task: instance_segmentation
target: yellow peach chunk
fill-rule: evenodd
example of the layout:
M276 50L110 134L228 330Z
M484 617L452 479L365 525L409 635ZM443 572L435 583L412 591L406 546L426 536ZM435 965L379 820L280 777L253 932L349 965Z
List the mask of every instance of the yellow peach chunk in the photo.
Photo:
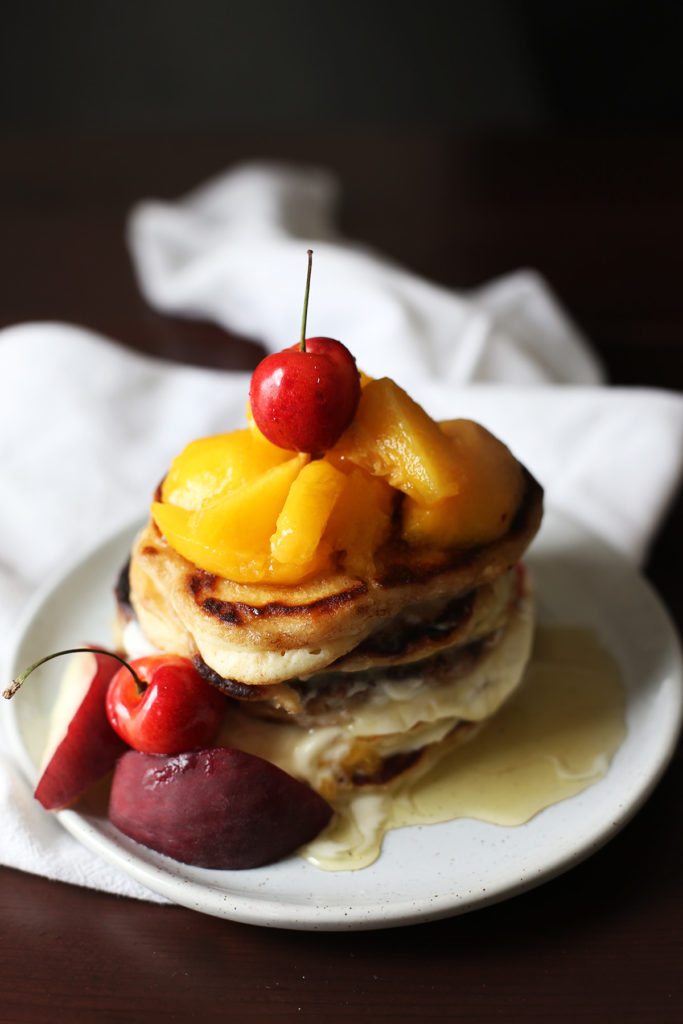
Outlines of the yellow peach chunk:
M227 561L233 556L228 544L205 545L192 528L192 511L170 504L155 501L151 507L152 518L170 546L177 552L197 567L219 575L228 575L225 569Z
M259 578L259 573L264 573L270 554L270 539L292 483L309 458L305 455L298 455L267 470L256 478L191 512L166 503L153 503L152 516L171 546L194 564L210 572L233 579Z
M460 484L458 493L427 506L414 499L408 497L403 504L403 538L413 545L426 545L440 547L471 546L496 540L507 531L521 499L523 480L520 466L507 447L481 425L463 419L443 422L440 426L445 436L449 437L459 466Z
M209 547L202 543L190 525L191 512L175 506L156 503L153 507L153 517L170 545L184 557L198 567L222 577L240 582L256 582L266 580L273 583L292 584L299 582L308 576L325 571L330 566L329 548L319 548L310 562L305 565L292 565L277 562L265 552L255 552L240 556L233 550L228 541Z
M363 390L354 420L331 451L329 455L350 461L373 475L386 479L389 484L427 505L457 493L459 488L459 468L450 443L435 421L394 382L387 377L368 381Z
M273 467L291 458L293 454L270 444L264 437L262 443L256 439L252 431L244 429L198 439L192 442L174 459L162 484L162 500L188 510L194 510L229 491L234 490Z
M304 466L292 484L277 522L277 528L271 539L270 546L271 553L277 561L301 565L311 561L318 547L330 514L346 482L345 475L323 459L317 459Z
M295 584L311 576L326 572L332 568L331 553L328 545L320 544L309 561L301 563L280 562L271 556L268 561L263 578L270 582L288 584Z
M334 551L342 553L342 563L347 572L368 576L374 571L374 553L388 538L391 528L393 503L396 493L389 484L380 478L370 476L363 470L355 467L346 479L345 486L336 503L328 522L324 537Z

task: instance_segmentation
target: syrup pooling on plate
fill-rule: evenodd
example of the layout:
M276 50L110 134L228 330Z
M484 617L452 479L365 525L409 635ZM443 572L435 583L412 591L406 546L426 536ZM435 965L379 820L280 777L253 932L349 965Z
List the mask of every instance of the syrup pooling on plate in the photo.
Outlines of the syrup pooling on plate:
M523 685L472 740L454 749L417 780L404 779L397 787L383 793L377 790L361 791L340 804L329 828L299 852L313 865L329 871L357 869L370 865L379 855L384 835L391 829L469 818L508 827L524 824L543 809L575 795L602 779L625 735L625 696L616 664L599 643L593 631L587 628L555 627L538 627L532 659ZM449 851L457 859L457 849Z

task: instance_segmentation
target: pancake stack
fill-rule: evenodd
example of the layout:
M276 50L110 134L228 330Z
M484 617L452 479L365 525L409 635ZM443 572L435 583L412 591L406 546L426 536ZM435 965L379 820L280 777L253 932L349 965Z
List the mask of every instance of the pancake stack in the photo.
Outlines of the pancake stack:
M531 649L534 615L528 577L519 562L541 523L543 496L541 487L522 466L522 497L505 533L490 543L444 548L408 544L395 532L376 554L372 573L327 572L292 585L234 581L201 569L175 551L151 519L137 538L118 589L120 645L131 657L151 649L189 657L208 680L232 699L221 742L262 755L313 786L328 799L360 787L383 786L431 764L439 754L473 734L520 684Z

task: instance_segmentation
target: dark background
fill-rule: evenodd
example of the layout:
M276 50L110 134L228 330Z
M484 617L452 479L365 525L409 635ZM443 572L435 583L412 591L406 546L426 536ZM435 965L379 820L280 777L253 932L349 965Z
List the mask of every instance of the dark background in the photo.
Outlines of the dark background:
M681 63L683 7L677 0L630 3L619 0L443 0L376 2L372 0L194 0L3 0L0 27L0 127L25 132L50 129L107 132L209 131L250 128L355 126L434 127L464 131L681 128L683 110Z

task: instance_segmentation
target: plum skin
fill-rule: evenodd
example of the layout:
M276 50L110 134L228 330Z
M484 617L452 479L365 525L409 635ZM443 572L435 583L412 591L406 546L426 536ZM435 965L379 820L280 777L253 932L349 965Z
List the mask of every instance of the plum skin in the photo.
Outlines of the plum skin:
M58 810L69 806L93 784L111 771L120 756L129 749L127 744L112 728L106 716L104 702L111 678L117 673L117 662L103 650L91 650L92 661L80 674L80 682L83 687L83 694L70 720L63 723L62 735L46 758L34 795L46 810Z
M317 792L264 759L235 749L215 747L171 756L133 751L126 752L117 762L112 783L108 816L116 828L137 842L183 863L217 870L241 870L260 866L279 860L316 836L329 823L333 809Z

